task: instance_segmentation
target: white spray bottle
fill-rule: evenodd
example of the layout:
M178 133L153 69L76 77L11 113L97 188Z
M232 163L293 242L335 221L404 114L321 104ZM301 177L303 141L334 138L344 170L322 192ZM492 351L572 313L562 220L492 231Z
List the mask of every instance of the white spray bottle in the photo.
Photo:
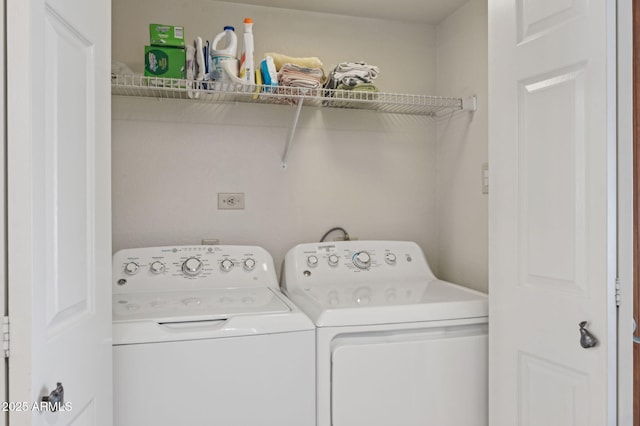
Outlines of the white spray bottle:
M244 18L244 27L245 31L243 37L243 46L240 61L240 66L239 77L248 84L255 84L254 50L254 43L252 30L253 22L251 18Z

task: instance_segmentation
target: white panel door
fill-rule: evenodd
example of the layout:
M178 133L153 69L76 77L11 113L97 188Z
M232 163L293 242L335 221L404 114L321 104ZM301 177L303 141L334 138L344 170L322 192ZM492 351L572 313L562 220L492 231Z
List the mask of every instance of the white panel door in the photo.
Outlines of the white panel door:
M2 224L0 227L0 241L2 241L2 245L0 245L0 277L0 306L4 314L7 283L6 280L6 228L4 225L6 222L6 192L5 188L6 166L5 156L6 150L6 113L5 104L6 99L5 50L5 10L6 0L0 0L0 44L3 54L0 54L0 92L4 101L0 105L0 139L2 142L0 146L0 219ZM0 401L7 401L6 386L0 386ZM6 383L7 378L5 368L0 368L0 383ZM0 416L0 426L6 426L6 416Z
M110 63L111 5L109 0L7 0L8 98L8 251L9 315L11 323L11 355L9 359L9 400L15 403L9 419L11 425L112 425L111 324L110 272L111 268L110 181ZM61 382L64 389L64 401L55 412L38 405L44 395L49 395L57 386Z
M490 404L489 417L491 426L599 426L615 424L615 281L616 269L615 228L615 0L489 0L490 150ZM597 346L586 349L580 346L579 322L587 321L589 330L600 340Z

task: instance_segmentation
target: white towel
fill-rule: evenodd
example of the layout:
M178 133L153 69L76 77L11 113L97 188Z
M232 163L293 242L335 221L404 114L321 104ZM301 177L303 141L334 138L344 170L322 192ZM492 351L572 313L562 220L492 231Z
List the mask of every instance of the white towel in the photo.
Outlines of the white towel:
M331 89L336 89L341 84L348 86L355 86L361 83L370 83L378 76L379 70L377 66L369 65L364 62L344 62L337 65L331 73L327 83L326 88Z

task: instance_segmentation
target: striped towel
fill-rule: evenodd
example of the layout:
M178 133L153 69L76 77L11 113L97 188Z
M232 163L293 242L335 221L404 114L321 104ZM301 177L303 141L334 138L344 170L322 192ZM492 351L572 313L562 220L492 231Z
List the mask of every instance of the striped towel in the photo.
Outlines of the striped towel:
M309 96L318 96L324 82L324 71L319 68L308 68L289 63L282 66L278 73L278 88L275 93L292 94L303 94ZM293 97L285 97L282 101L292 104L297 104L297 98Z
M278 81L279 85L295 87L300 87L316 89L322 86L324 78L324 74L323 69L302 67L294 64L286 63L283 66L278 73Z

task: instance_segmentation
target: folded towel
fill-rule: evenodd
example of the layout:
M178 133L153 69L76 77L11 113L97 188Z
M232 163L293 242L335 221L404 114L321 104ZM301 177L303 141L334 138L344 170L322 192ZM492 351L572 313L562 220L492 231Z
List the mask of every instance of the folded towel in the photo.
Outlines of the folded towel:
M325 100L323 103L324 106L328 106L344 108L371 108L371 106L364 102L357 102L360 101L374 101L378 100L378 90L376 86L370 83L360 83L354 86L349 86L341 84L337 86L337 90L325 90L325 98L330 98L333 100Z
M376 86L370 83L359 83L358 85L352 86L341 84L337 87L338 90L342 90L355 92L359 91L368 92L378 92L378 90Z
M344 62L339 64L333 69L325 86L325 88L332 89L337 89L341 84L344 87L353 87L363 83L371 83L377 76L379 72L378 67L366 64L365 62Z
M297 87L311 88L313 89L321 87L323 82L324 74L322 69L302 67L294 64L287 63L283 65L278 74L278 81L279 85Z
M279 71L287 63L296 65L307 68L316 68L321 69L323 68L323 64L319 58L315 57L301 57L303 58L292 57L277 53L269 52L265 53L265 57L270 56L272 57L277 71Z
M320 68L309 68L289 63L283 64L278 74L278 88L275 92L287 95L281 100L291 104L297 104L297 97L290 95L298 95L317 96L320 88L321 90L325 78L324 71Z

